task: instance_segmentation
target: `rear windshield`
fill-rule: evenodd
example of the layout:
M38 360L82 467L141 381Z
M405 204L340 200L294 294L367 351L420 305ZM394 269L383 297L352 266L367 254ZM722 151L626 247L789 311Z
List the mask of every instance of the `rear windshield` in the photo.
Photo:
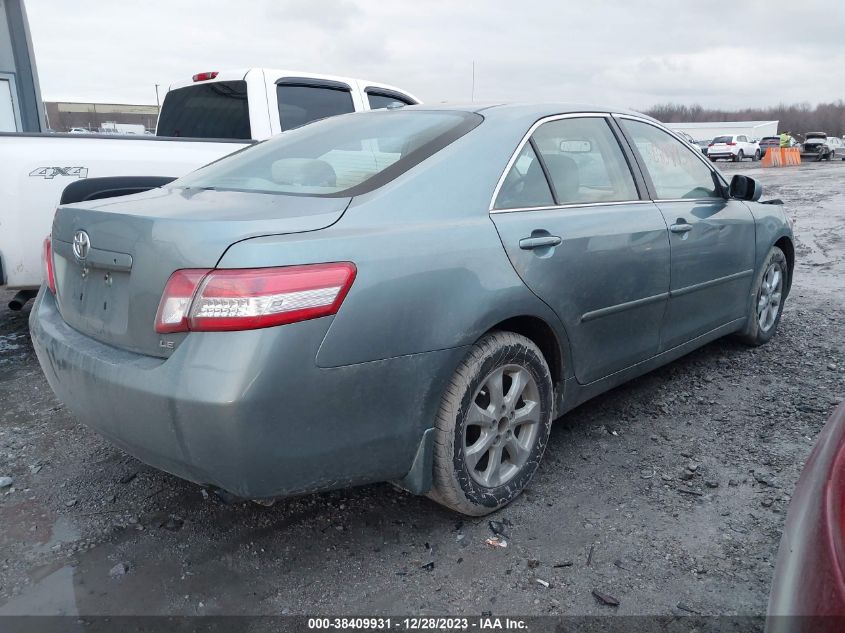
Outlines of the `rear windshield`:
M483 119L479 114L451 111L436 111L380 110L325 119L285 133L220 160L175 181L172 186L177 187L323 196L353 196L376 188L398 176L443 148L478 125Z
M719 136L713 139L713 143L728 143L732 141L734 137L730 136Z
M227 81L198 84L169 91L163 101L156 132L156 136L222 139L251 139L251 133L248 106L246 81Z

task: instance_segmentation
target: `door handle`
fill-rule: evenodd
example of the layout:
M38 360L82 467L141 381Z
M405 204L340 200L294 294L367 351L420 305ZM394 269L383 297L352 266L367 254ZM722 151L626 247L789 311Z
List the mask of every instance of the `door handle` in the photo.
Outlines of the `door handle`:
M559 245L562 241L561 237L548 235L546 236L531 237L520 239L519 243L519 247L524 250L530 250L538 248L552 247Z
M671 232L680 234L685 233L691 231L693 227L689 224L684 222L680 222L670 226L669 229Z

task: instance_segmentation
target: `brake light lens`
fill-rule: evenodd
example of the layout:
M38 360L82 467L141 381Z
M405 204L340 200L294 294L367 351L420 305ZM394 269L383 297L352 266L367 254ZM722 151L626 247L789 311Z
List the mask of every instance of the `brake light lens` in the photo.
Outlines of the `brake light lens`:
M170 277L159 305L156 318L156 331L160 333L167 333L187 331L188 327L188 317L192 299L201 281L210 271L206 269L186 269L175 271Z
M226 331L256 329L291 323L335 314L345 298L355 278L356 268L351 262L254 269L193 269L176 271L169 279L160 303L156 319L156 332L163 333L190 331Z
M219 73L218 71L211 71L207 72L204 72L193 75L192 80L195 82L205 81L213 79L217 77Z
M731 146L735 146L736 144L736 142L732 141L730 141L726 143L726 145Z
M54 269L52 253L52 246L51 237L47 236L43 243L42 275L43 281L54 295L57 293Z

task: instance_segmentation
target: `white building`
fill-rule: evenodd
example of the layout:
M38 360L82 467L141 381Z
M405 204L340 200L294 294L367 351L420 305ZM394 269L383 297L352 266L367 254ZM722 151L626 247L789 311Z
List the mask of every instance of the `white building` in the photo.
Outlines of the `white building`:
M760 139L766 136L777 136L778 121L735 121L733 122L704 122L682 123L670 123L664 124L670 129L686 132L696 140L710 141L717 136L726 135L745 135L751 139Z

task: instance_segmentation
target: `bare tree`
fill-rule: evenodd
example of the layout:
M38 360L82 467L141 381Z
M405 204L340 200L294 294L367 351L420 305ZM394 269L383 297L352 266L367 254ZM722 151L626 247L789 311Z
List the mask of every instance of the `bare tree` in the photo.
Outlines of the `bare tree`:
M795 104L782 104L767 108L748 108L735 110L708 109L696 104L690 106L679 104L659 104L647 110L645 113L665 123L690 122L708 122L754 120L778 120L780 131L789 131L795 134L803 134L809 132L825 132L830 135L841 136L845 135L845 101L840 100L834 103L821 103L814 107L807 103Z

